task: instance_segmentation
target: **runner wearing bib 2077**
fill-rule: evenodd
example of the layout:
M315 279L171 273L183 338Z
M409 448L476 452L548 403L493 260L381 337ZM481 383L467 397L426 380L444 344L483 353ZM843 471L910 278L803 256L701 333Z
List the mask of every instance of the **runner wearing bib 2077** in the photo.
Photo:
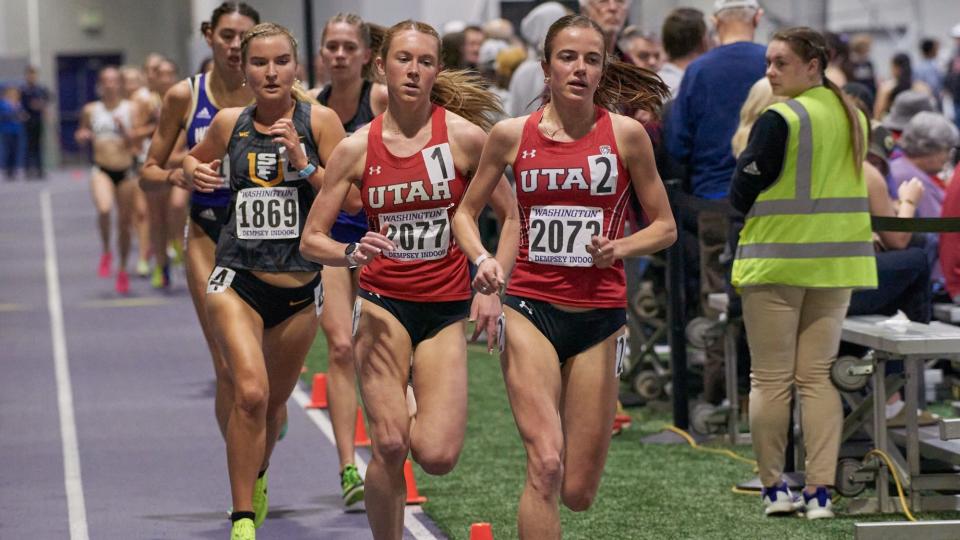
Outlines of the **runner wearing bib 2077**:
M414 347L449 324L468 316L471 294L467 261L453 239L450 224L451 218L468 183L454 165L444 117L446 110L435 105L431 116L432 137L419 153L403 158L391 154L382 141L383 115L379 116L371 122L368 134L367 156L361 184L361 195L371 230L380 230L386 225L386 235L398 248L384 254L362 269L359 280L361 297L378 304L395 313L401 311L403 302L458 303L450 310L417 310L417 317L433 317L428 330L414 330L408 317L397 317L411 335ZM395 305L390 301L401 301Z

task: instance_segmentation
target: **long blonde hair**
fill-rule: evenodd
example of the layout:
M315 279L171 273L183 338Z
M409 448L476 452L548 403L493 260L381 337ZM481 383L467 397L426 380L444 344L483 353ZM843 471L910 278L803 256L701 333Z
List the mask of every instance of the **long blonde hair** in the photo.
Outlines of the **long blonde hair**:
M472 123L487 131L492 127L491 118L499 118L504 114L498 97L489 90L485 81L479 74L466 70L444 70L439 72L431 90L430 98L431 102L465 118ZM380 53L382 60L386 63L391 43L395 35L403 31L410 30L429 35L437 40L437 59L440 60L440 36L434 28L425 23L408 19L400 22L387 29L384 35Z
M734 157L738 157L747 146L749 135L755 123L761 114L766 108L775 103L785 101L782 97L774 95L768 79L764 77L759 80L752 86L744 104L740 110L738 127L731 141L731 145Z
M294 62L298 64L297 56L298 46L297 41L289 30L281 25L270 22L258 24L244 33L241 39L241 54L242 64L246 65L248 57L248 51L250 42L254 39L271 37L276 36L284 36L289 41L293 55ZM305 102L312 104L320 104L317 100L309 94L307 90L298 79L294 83L291 89L291 95L296 101Z

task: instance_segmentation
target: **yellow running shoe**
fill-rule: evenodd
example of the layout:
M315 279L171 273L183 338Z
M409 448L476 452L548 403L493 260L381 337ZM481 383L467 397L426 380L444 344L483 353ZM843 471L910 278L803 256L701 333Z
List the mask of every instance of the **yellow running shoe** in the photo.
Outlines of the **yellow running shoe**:
M248 518L244 518L233 522L231 534L231 540L255 540L255 526L253 521Z
M265 471L263 475L257 479L254 488L252 504L255 514L254 526L258 528L262 525L268 513L267 472Z

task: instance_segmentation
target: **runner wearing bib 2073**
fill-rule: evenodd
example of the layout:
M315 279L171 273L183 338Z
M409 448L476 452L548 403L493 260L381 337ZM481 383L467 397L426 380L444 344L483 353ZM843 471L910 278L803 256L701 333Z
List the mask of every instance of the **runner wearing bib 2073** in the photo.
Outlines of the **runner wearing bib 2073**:
M626 209L633 194L630 177L619 154L609 111L596 107L596 125L590 133L576 141L566 142L554 141L541 134L538 127L543 111L533 112L525 122L517 157L513 165L520 216L521 237L517 261L508 283L505 303L529 319L554 345L561 361L590 348L615 332L625 323L626 286L622 260L605 269L594 267L593 258L586 250L593 236L605 236L611 239L622 238ZM572 313L549 308L549 303L604 311Z

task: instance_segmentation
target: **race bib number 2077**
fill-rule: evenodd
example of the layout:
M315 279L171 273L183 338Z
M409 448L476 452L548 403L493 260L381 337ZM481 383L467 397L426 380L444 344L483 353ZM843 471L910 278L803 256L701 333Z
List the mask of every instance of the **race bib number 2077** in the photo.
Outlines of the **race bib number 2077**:
M387 226L386 236L395 243L397 249L383 254L392 259L415 261L433 260L443 258L448 253L450 238L450 231L448 214L446 208L437 208L402 212L380 214L380 223Z
M593 265L593 258L585 249L591 242L591 236L601 236L603 224L603 208L575 206L558 206L535 206L531 208L528 220L529 224L528 237L529 243L528 260L535 263L573 267L588 267Z

